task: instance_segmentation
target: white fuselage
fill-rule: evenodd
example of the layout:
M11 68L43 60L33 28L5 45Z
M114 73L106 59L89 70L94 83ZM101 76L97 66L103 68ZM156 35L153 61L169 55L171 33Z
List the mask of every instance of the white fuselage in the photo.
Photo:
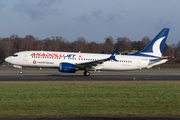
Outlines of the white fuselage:
M60 63L65 62L69 63L74 64L84 63L98 60L107 58L111 55L109 54L103 54L85 53L65 52L42 51L41 51L26 51L22 52L18 52L6 58L5 60L10 63L14 65L20 66L35 67L42 67L59 68L60 64ZM123 55L117 55L115 56L117 61L111 60L105 62L101 64L95 65L97 66L91 66L93 67L88 70L129 70L145 68L149 68L155 65L161 64L167 61L168 60L164 60L158 63L159 62L151 62L150 59L154 59L156 58L146 57L137 56Z

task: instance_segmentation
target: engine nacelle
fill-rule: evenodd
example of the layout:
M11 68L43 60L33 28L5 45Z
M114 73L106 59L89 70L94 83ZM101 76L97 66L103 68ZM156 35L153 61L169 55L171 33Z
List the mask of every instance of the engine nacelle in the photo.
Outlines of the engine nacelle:
M63 62L65 63L60 63L59 70L60 72L64 72L75 73L76 71L76 65L69 63Z

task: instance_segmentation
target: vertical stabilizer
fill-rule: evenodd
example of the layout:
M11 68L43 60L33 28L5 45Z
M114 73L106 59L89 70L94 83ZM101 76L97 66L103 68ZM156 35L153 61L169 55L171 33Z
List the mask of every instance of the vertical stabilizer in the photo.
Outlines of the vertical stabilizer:
M162 54L166 41L169 31L169 28L164 28L147 46L141 51L136 53L130 54L129 55L143 56L156 57L161 57L162 55Z

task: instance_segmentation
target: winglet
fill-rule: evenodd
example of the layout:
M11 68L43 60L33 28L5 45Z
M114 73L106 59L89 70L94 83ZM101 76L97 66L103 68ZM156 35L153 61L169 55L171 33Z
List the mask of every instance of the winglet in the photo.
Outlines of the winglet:
M102 53L103 55L105 53L105 49Z
M115 51L109 58L115 61L117 61L115 58L116 53L117 53L119 49L118 47Z

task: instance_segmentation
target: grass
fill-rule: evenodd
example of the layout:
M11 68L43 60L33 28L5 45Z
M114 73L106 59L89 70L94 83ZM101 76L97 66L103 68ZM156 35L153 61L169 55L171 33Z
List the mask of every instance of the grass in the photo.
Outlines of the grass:
M114 81L106 83L102 81L95 83L89 81L87 82L71 82L73 83L67 82L22 82L24 83L16 82L0 82L0 115L3 116L69 116L73 115L78 116L105 116L138 115L180 115L180 82L130 82L118 82Z

